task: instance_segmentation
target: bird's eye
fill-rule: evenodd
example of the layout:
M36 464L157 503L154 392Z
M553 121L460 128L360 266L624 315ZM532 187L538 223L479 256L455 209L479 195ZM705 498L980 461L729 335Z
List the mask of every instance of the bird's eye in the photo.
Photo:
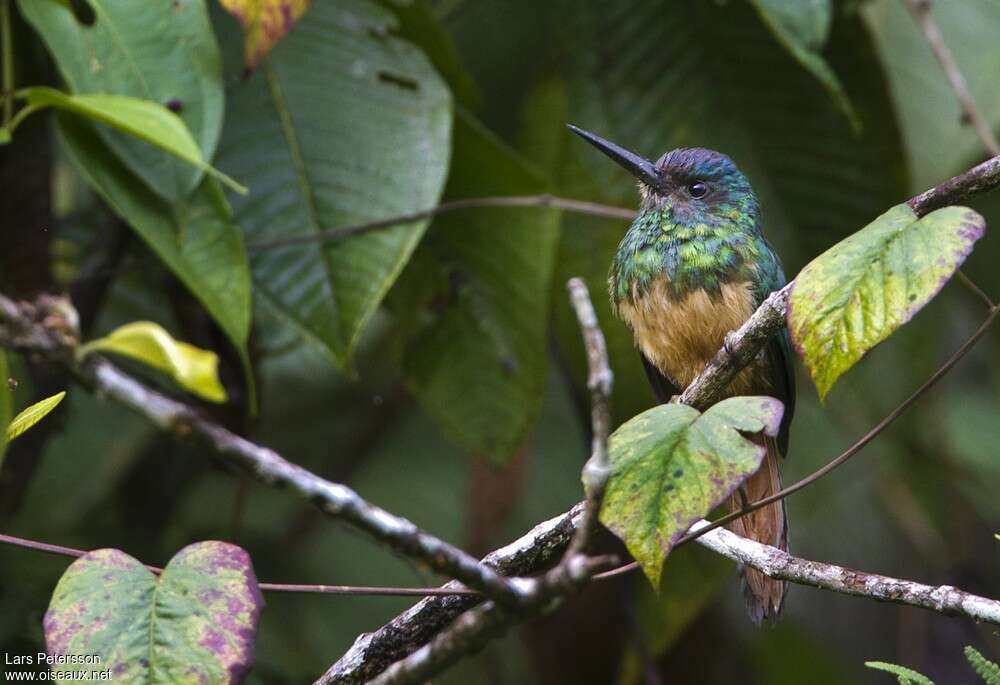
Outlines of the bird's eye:
M690 183L687 187L687 190L691 197L697 199L705 197L709 191L709 187L706 183L699 181Z

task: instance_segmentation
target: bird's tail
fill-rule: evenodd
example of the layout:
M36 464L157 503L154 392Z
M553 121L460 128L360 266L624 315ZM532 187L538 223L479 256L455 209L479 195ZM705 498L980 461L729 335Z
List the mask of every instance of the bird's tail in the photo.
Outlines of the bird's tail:
M786 589L785 581L768 577L756 569L741 566L740 571L746 603L750 617L757 625L766 619L776 618L780 612ZM768 505L732 522L729 527L733 532L749 539L787 551L787 519L783 500ZM748 504L777 492L782 488L778 466L780 455L775 439L760 435L754 441L766 443L767 453L760 469L743 483L730 499L730 510L735 511Z

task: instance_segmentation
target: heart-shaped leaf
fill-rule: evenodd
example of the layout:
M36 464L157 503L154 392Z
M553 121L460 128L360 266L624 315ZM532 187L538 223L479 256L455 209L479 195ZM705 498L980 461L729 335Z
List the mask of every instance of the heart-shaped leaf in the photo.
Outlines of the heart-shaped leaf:
M17 8L43 39L69 90L75 94L127 95L174 108L194 137L203 159L211 161L221 132L224 104L224 95L219 51L203 0L178 0L170 2L135 2L131 0L84 0L93 12L93 24L83 24L74 14L73 4L64 0L19 0ZM98 127L96 134L153 192L172 203L181 199L196 187L203 175L202 170L116 130Z
M220 4L237 18L245 34L245 61L248 69L254 69L274 46L308 10L312 0L219 0Z
M838 378L858 361L867 352L906 322L938 292L963 262L986 228L983 218L973 210L961 207L947 207L918 218L909 206L902 204L892 208L861 230L835 245L807 265L796 278L789 306L788 319L792 340L807 366L821 398L825 396Z
M62 391L33 404L22 411L8 424L6 431L6 438L8 442L14 440L40 421L49 413L58 406L67 393Z
M153 368L160 370L168 375L183 388L212 402L225 402L226 393L218 377L218 356L213 352L176 340L161 325L147 321L141 321L123 325L105 336L87 343L78 350L78 355L82 356L94 351L110 352L134 358Z
M608 451L612 470L599 519L622 540L654 586L658 588L664 559L674 544L696 520L704 517L729 496L742 481L757 470L766 452L765 446L750 441L744 434L776 435L783 415L783 403L770 397L733 397L714 405L703 413L683 404L663 404L646 411L622 425L611 437Z
M99 655L100 664L80 664L73 667L99 673L111 669L115 682L142 683L240 683L253 661L255 639L262 600L248 553L234 545L215 540L190 544L173 557L159 578L135 559L119 550L103 549L89 552L71 564L57 585L44 619L46 645L49 655Z

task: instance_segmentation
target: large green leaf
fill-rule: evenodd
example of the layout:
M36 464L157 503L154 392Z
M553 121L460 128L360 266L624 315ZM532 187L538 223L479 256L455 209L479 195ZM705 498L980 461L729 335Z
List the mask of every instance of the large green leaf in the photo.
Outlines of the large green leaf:
M868 351L906 322L936 294L963 262L985 229L983 218L971 209L947 206L919 219L908 205L902 204L894 207L860 231L837 244L808 264L796 278L789 307L788 320L793 342L805 361L821 397L825 396L836 380Z
M250 275L241 234L233 222L226 200L214 179L206 178L186 202L174 208L135 181L133 176L107 149L89 126L74 118L60 116L57 129L58 136L71 162L109 206L131 226L179 279L204 306L244 358L250 323Z
M609 446L611 473L599 520L622 540L654 586L658 588L664 559L674 544L695 521L706 516L729 496L743 480L757 470L767 448L746 438L745 433L777 434L784 408L779 401L768 397L733 397L712 406L704 414L683 404L665 404L646 411L623 425L612 435Z
M828 40L833 11L831 0L751 0L764 22L795 59L811 72L828 91L838 105L856 124L860 123L836 74L820 53Z
M94 24L87 26L76 18L70 3L63 0L19 0L18 8L44 40L70 90L76 94L127 95L175 107L195 139L204 159L211 160L220 134L224 105L224 94L218 49L203 0L178 0L171 2L135 2L131 0L86 0L94 12ZM101 128L96 132L115 154L158 195L173 202L183 197L197 185L204 172L118 131Z
M921 191L961 171L984 154L983 146L973 127L963 124L962 110L942 68L935 58L920 28L903 3L896 0L875 0L864 4L863 16L870 27L888 77L913 174L912 192ZM943 40L951 51L980 110L995 131L1000 130L1000 90L997 86L997 76L1000 72L1000 42L996 38L996 28L1000 23L1000 4L994 0L966 0L962 2L935 2L931 4L931 17L940 29Z
M251 246L255 290L260 300L300 332L322 343L338 363L348 363L359 334L419 242L427 221L412 222L329 243L256 250L252 245L294 237L314 237L323 230L434 206L443 188L450 149L451 96L420 51L389 35L395 20L387 11L365 0L349 1L317 4L248 79L233 87L218 166L249 184L252 193L234 200L235 215ZM227 58L227 68L241 69L239 59ZM225 32L228 24L220 22L220 32Z
M248 553L229 542L208 541L188 545L173 557L159 578L134 558L117 549L102 549L90 552L71 564L57 585L43 623L48 654L90 658L72 667L95 675L110 669L118 682L158 684L175 683L240 683L254 660L254 643L262 601Z
M472 453L502 459L511 455L521 441L538 411L546 376L548 297L558 231L558 215L552 210L494 208L446 215L436 219L393 294L394 308L405 322L403 362L404 378L420 402L454 440ZM457 116L453 139L453 159L446 197L452 199L490 195L532 194L546 190L545 183L523 160L466 114Z

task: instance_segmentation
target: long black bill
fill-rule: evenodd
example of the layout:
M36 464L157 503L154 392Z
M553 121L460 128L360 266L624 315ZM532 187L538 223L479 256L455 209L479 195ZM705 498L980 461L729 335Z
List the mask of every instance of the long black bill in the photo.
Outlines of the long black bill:
M631 173L638 179L654 188L660 186L660 176L652 162L603 138L571 124L567 124L568 128L616 162Z

